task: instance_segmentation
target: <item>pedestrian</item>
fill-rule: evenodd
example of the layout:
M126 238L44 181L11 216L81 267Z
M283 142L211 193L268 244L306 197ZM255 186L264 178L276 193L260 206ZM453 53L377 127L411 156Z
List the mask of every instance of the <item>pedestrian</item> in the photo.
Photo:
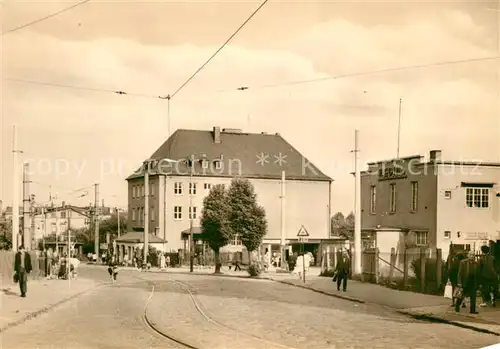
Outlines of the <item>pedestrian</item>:
M479 277L483 302L479 305L482 307L486 306L489 304L495 308L496 300L498 297L498 274L495 267L495 262L494 258L490 253L490 248L485 245L481 247L482 254L484 254L480 257L479 264ZM493 298L491 297L493 294Z
M170 257L168 254L166 257L166 267L170 267Z
M163 271L165 269L166 265L166 260L165 255L166 254L162 253L160 259L160 267Z
M450 306L455 306L456 299L454 296L456 288L457 290L458 280L458 276L459 266L461 261L467 257L462 253L457 253L457 254L451 257L449 265L448 274L448 278L452 286L452 305ZM462 302L462 307L466 307L465 302Z
M19 282L21 297L26 297L27 289L27 276L32 270L31 256L24 250L24 246L21 245L18 252L16 253L15 258L14 268L15 274L15 279Z
M457 299L455 303L455 311L460 313L460 307L465 297L470 297L470 314L477 314L476 307L476 296L478 285L479 272L478 264L475 259L475 255L474 251L469 251L468 258L462 260L459 265L459 269L457 283L457 291L455 295Z
M115 283L117 279L118 269L118 265L114 257L108 260L108 272L110 276L110 278L113 283Z
M350 267L350 263L349 258L347 252L344 251L336 266L334 271L335 275L333 280L337 282L337 291L340 291L340 287L342 283L342 286L343 292L347 292L347 281L349 274Z

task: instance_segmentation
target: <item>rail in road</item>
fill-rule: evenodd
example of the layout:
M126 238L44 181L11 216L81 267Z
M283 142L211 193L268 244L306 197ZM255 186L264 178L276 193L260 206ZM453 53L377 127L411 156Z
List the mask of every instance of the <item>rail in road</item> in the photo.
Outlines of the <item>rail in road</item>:
M228 325L215 320L203 307L202 303L191 290L191 286L188 282L175 280L171 278L167 278L165 281L178 285L190 298L198 314L206 321L218 327L234 332L235 335L243 336L260 343L254 347L259 348L264 344L269 347L273 348L296 349L292 347L284 345L280 343L273 342L257 336L240 331ZM148 307L155 294L156 283L152 280L136 276L132 276L132 277L146 282L151 285L151 293L145 305L143 317L145 325L159 335L185 348L198 349L202 349L197 346L187 342L186 340L178 338L157 328L148 318Z

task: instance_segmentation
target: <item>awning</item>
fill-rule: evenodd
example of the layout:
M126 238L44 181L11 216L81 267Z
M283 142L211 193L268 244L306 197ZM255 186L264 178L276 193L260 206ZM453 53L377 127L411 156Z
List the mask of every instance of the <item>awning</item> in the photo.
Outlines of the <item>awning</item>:
M197 236L198 239L200 234L201 236L202 232L201 227L193 227L192 230L193 236ZM191 233L191 229L190 228L183 230L181 233L182 238L186 238L189 237L190 233Z

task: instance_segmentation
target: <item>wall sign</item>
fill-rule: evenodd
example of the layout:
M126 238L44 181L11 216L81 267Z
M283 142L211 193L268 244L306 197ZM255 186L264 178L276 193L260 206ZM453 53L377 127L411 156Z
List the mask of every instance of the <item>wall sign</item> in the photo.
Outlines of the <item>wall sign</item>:
M406 169L398 167L393 167L395 168L391 168L379 169L378 173L379 177L379 181L401 179L407 178L407 174Z

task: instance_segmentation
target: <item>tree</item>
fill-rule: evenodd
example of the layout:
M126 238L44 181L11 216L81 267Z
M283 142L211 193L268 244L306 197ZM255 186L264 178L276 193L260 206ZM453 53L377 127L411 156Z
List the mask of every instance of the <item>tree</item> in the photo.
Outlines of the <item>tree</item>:
M353 212L351 211L347 217L345 219L345 227L350 230L353 230L355 225L355 217Z
M220 273L221 266L220 255L220 248L226 246L232 238L233 234L231 229L229 220L230 208L226 191L223 185L215 185L210 191L208 195L204 198L201 219L202 239L207 242L210 248L214 251L215 259L215 272L216 274Z
M331 221L331 230L333 234L338 235L342 234L345 224L345 218L342 212L337 212L332 216Z
M252 185L248 179L236 178L232 180L228 193L230 208L230 223L233 233L237 234L241 237L242 243L247 249L249 257L249 263L252 264L251 256L251 252L257 250L261 244L263 238L267 232L267 221L264 208L257 204L257 196Z
M122 217L115 214L114 213L111 217L99 222L99 238L101 242L106 242L106 234L109 233L112 241L118 234L118 216L120 220L120 232L125 233L127 228L126 227L126 223Z

